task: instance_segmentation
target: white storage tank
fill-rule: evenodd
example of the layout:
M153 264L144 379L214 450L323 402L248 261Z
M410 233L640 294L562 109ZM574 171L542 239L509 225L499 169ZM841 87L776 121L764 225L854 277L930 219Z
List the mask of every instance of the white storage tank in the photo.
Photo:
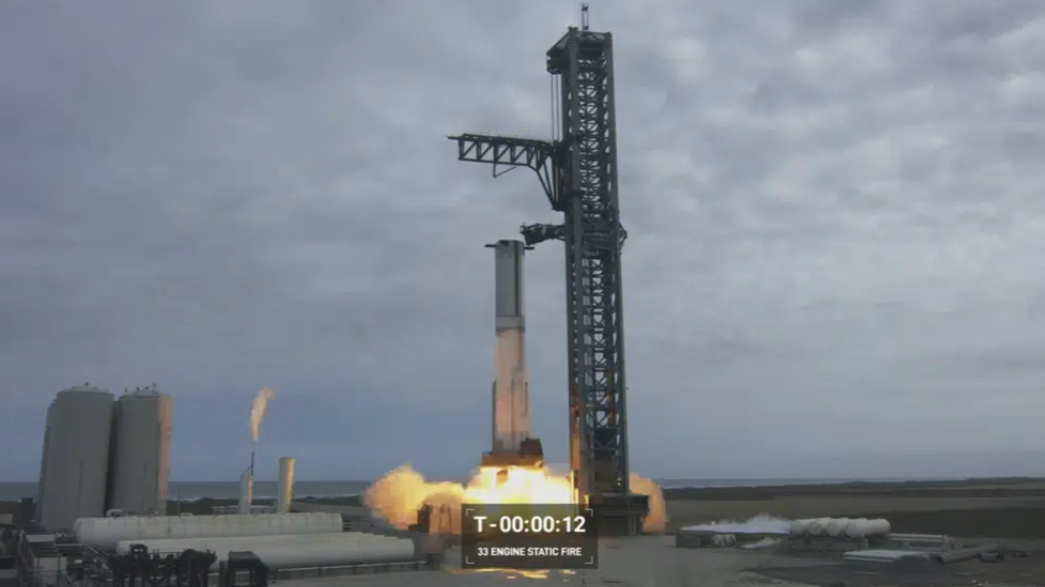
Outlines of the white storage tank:
M351 532L338 532L312 535L216 537L178 540L133 540L121 541L116 548L117 553L124 554L135 544L143 544L150 552L169 553L179 553L189 549L214 552L217 556L213 569L217 569L221 561L226 560L230 552L251 551L271 569L341 566L415 560L417 556L415 543L412 539Z
M78 518L104 515L106 508L106 496L114 396L110 392L86 384L59 392L48 410L40 480L37 519L42 526L54 530L69 530Z
M111 491L109 507L131 514L166 514L166 508L172 427L173 401L171 396L160 393L155 385L135 390L124 395L116 402L113 447L111 466Z
M218 537L320 534L342 531L343 523L340 514L321 512L301 513L196 516L186 517L164 516L151 517L135 516L112 518L84 518L76 521L74 531L78 542L101 550L112 550L120 541L143 541L163 539L184 539Z
M276 513L285 513L290 511L290 505L293 499L294 464L295 465L294 457L284 457L279 460L279 473L278 494L276 504Z

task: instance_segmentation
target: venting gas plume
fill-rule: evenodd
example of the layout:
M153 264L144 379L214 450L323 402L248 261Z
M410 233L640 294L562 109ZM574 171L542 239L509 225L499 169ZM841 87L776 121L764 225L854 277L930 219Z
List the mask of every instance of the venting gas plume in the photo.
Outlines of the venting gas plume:
M274 393L272 389L264 386L257 394L253 401L250 417L250 423L252 438L254 442L258 442L259 429L267 408L268 401L274 397Z
M642 529L644 533L659 534L665 531L668 520L667 510L663 490L651 479L643 477L635 473L630 473L629 478L630 490L634 493L648 496L649 512L644 520Z
M712 531L723 533L742 534L774 534L787 535L791 533L791 521L764 514L760 514L744 521L727 520L692 526L687 526L685 530Z
M526 467L512 467L507 469L507 477L498 476L499 468L488 467L480 469L467 484L448 482L429 482L407 464L392 471L370 486L365 493L365 503L374 512L396 527L403 529L417 522L417 512L424 504L446 513L444 517L438 515L433 517L433 532L460 533L459 513L461 503L508 503L519 504L572 503L573 489L568 477L556 475L546 469ZM655 533L664 531L667 520L663 491L652 480L631 474L632 491L649 496L650 512L643 525L643 531Z

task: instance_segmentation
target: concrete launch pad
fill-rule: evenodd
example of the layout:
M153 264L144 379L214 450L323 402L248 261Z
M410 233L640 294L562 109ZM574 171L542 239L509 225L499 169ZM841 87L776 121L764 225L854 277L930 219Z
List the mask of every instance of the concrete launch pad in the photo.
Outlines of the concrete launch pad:
M971 566L954 568L933 563L922 566L843 563L839 557L783 554L776 552L730 548L710 549L675 548L672 536L638 536L600 539L599 568L591 571L559 571L463 570L459 568L460 551L450 550L444 570L382 573L378 574L285 580L280 583L287 587L352 587L356 586L395 587L474 587L529 584L540 585L639 587L825 587L836 585L855 587L963 587L974 584L969 571L984 564L971 560ZM1029 574L1028 580L990 584L1008 587L1030 587L1042 584Z
M692 550L675 548L671 538L663 535L600 539L600 568L592 571L557 571L463 570L458 567L459 551L448 552L446 569L439 571L421 571L375 575L347 576L283 581L287 587L387 586L392 587L454 587L512 585L523 583L587 586L610 585L622 587L750 587L772 585L783 587L799 587L804 584L766 578L755 571L760 568L815 567L819 562L771 554L728 550Z

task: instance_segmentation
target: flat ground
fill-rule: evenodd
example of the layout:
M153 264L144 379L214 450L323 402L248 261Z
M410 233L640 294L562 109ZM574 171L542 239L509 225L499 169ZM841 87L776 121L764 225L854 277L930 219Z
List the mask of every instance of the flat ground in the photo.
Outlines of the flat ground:
M733 549L683 549L674 547L672 538L662 535L600 540L599 569L587 571L519 571L497 570L481 571L461 570L458 566L459 552L451 552L446 570L292 580L280 582L287 587L352 587L356 586L419 587L478 587L535 583L575 586L663 587L751 587L771 585L781 587L819 586L826 587L842 584L848 587L963 587L986 583L1010 586L1041 586L1042 582L1034 581L1032 577L1045 577L1027 565L1027 559L990 565L978 561L951 567L928 563L923 566L898 568L887 565L856 567L839 563L838 559L787 556L781 554Z
M462 570L458 567L459 553L451 551L447 568L442 571L408 572L379 575L302 579L284 582L287 587L387 586L392 587L482 587L526 583L586 586L651 587L739 587L770 585L790 586L803 584L756 575L746 571L748 567L768 566L774 567L811 566L812 562L779 556L724 550L713 551L674 548L671 537L647 536L627 539L606 539L601 541L599 568L591 571L518 571L496 570L484 571Z
M688 489L666 491L670 531L686 525L729 519L742 520L762 513L787 518L822 516L883 517L890 520L895 532L938 533L974 539L983 538L1031 551L1031 557L990 564L974 560L952 566L897 570L887 565L861 569L839 563L838 555L795 556L730 549L675 549L671 535L601 540L599 570L574 573L555 571L533 573L463 571L454 567L459 555L451 552L449 569L437 572L409 572L367 576L317 578L286 581L287 587L334 587L358 585L418 586L423 587L517 584L532 580L570 585L614 585L622 587L746 587L760 585L845 585L849 587L946 587L990 582L995 585L1045 586L1045 480L996 479L941 483L890 483L781 487ZM206 500L170 505L170 511L208 513L213 505L230 505L230 501ZM358 499L344 498L320 501L346 505L358 505ZM0 513L8 512L13 504L0 504Z
M957 537L997 537L1045 539L1045 479L977 479L950 482L858 483L828 485L666 490L670 532L682 526L729 519L743 520L762 513L790 519L816 516L883 517L889 519L895 532L948 534ZM232 505L232 500L200 500L193 502L169 502L169 512L211 513L211 507L218 505ZM313 501L335 504L359 505L359 498L339 498ZM0 514L12 513L17 503L0 501Z
M1045 539L1045 480L995 479L948 482L861 483L836 485L668 490L664 494L668 502L669 531L688 525L731 519L740 521L763 513L787 519L826 516L853 517L881 517L890 520L894 532L919 533L937 533L969 538L996 537Z
M668 501L669 531L688 525L728 519L743 520L762 513L785 518L828 516L863 517L883 517L890 520L895 532L942 533L958 537L1045 538L1045 479L978 479L952 482L859 483L812 486L794 486L665 490L665 496ZM211 513L211 507L218 505L232 505L232 500L200 500L193 502L169 502L169 512ZM335 504L359 505L359 498L339 498L313 501ZM12 513L17 503L0 501L0 514Z

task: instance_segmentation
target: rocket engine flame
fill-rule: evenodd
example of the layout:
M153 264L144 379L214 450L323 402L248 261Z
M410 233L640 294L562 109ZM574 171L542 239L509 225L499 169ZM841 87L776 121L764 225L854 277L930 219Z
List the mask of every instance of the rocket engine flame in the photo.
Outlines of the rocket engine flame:
M643 477L635 473L630 473L629 478L630 490L634 493L648 496L649 512L643 522L642 531L649 534L661 534L666 530L668 519L666 503L662 488L651 479Z
M274 397L274 393L271 388L265 387L258 392L253 401L250 417L250 425L253 442L258 442L259 429L267 408L268 401Z
M480 468L468 483L463 484L451 482L429 482L409 465L403 465L390 472L370 486L365 492L364 503L375 513L394 526L405 529L418 521L417 511L424 505L432 506L436 513L433 517L431 531L435 533L460 533L460 506L464 503L551 504L574 503L574 489L568 477L556 475L546 468L510 467L506 469L495 467ZM633 473L631 479L632 491L649 496L650 512L643 524L643 532L662 533L668 520L662 490L656 483Z

